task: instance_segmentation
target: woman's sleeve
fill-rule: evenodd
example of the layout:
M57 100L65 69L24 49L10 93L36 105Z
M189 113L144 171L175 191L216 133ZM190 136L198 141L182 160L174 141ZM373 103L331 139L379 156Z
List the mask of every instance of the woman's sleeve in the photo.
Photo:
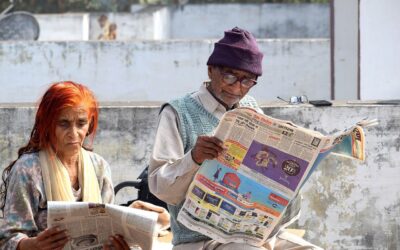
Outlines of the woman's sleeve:
M93 154L94 156L93 161L95 169L96 174L99 182L99 186L103 203L107 203L111 204L114 203L114 198L115 198L113 185L111 175L111 170L109 165L107 161L102 157L97 154Z
M0 228L0 249L16 249L21 239L36 235L40 230L35 221L38 214L41 193L40 188L41 183L40 180L41 173L37 169L31 165L34 161L30 160L22 161L17 161L10 174L9 184L7 191L6 201L3 214L4 218L3 224Z
M111 170L109 164L104 160L105 175L104 175L102 191L102 199L104 203L114 203L114 199L115 197L113 185L111 175Z

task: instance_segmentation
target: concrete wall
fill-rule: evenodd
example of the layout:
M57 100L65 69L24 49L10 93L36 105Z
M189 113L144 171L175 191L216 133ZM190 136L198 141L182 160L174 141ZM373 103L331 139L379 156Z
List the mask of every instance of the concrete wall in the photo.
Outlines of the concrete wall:
M258 38L330 38L329 23L329 4L202 4L190 4L174 9L171 8L171 38L217 38L221 37L221 31L227 30L237 26L245 28L249 30Z
M359 79L359 19L358 15L359 11L359 0L333 0L332 4L333 8L332 12L333 14L332 23L334 31L331 38L333 78L334 92L334 100L350 100L359 99L359 88L358 90Z
M329 38L329 5L325 4L206 4L202 5L194 4L190 4L179 7L173 6L134 6L131 13L106 13L110 22L117 23L117 40L148 39L189 39L220 38L224 30L230 29L237 26L250 30L258 38ZM41 14L35 15L39 22L41 31L39 41L63 41L96 40L101 31L97 19L100 14L78 13L68 13L66 14Z
M84 40L88 40L88 26L89 14L81 13L70 13L68 14L39 14L35 15L40 27L39 41L65 41Z
M400 73L399 69L400 65L400 28L399 30L400 16L397 14L400 9L400 1L394 0L370 1L360 0L360 61L361 99L399 99L400 87Z
M400 249L400 187L398 183L400 176L398 160L400 156L400 106L342 106L327 108L286 107L267 109L266 113L274 117L292 120L297 124L329 134L348 127L353 123L366 117L379 119L380 125L366 129L366 161L363 163L335 156L328 156L304 187L303 191L304 201L302 205L303 212L298 224L307 229L306 238L330 250L343 249Z
M152 14L140 14L134 15L127 13L120 13L116 14L110 13L108 16L110 23L117 23L117 40L145 39L153 39L153 24L152 26L153 20ZM99 25L98 20L100 14L91 14L90 23L90 33L89 40L97 40L99 35L103 33Z
M304 201L302 205L302 214L297 226L306 229L305 238L329 250L342 249L400 249L400 187L398 183L400 176L398 161L400 157L400 106L347 105L319 108L304 105L302 106L264 106L264 111L273 117L292 120L299 125L326 133L332 133L346 128L366 117L379 119L380 125L366 130L366 163L360 163L352 160L329 156L318 168L303 189ZM111 164L114 183L135 179L146 164L152 148L157 121L158 105L153 106L135 105L131 103L120 103L115 105L102 105L100 114L99 129L94 145L95 151L101 154ZM3 167L15 157L17 149L26 142L34 119L34 110L33 106L0 105L0 166ZM117 198L119 202L126 201L134 196L131 194L120 193Z
M197 89L203 81L207 80L207 73L206 62L213 48L214 41L208 40L171 40L165 41L99 42L0 42L0 102L35 102L51 82L65 80L74 80L88 85L96 94L101 101L166 101L172 98ZM263 62L264 73L251 93L259 100L276 99L277 95L287 98L293 95L306 94L312 99L330 99L330 89L329 40L259 40L260 48L266 56Z

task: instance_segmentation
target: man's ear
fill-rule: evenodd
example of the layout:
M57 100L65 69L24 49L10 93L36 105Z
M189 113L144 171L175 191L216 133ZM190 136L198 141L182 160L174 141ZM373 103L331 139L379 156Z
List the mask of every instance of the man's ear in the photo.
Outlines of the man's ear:
M209 65L208 68L208 76L210 80L211 78L212 72L213 68L214 67Z

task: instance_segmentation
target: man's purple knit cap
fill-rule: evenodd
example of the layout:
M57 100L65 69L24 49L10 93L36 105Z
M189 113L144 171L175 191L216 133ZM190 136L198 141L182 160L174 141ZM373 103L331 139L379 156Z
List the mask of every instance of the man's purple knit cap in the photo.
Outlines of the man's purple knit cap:
M245 30L236 27L231 30L225 31L225 36L220 40L214 44L214 49L208 60L207 65L222 66L231 68L241 70L252 73L258 76L262 76L262 63L263 53L259 49L255 39L253 35L249 32Z

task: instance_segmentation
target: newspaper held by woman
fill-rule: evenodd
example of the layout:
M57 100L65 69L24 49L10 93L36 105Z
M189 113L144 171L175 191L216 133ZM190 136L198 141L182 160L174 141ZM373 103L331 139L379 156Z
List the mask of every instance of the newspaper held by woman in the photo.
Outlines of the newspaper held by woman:
M49 227L57 226L61 229L67 229L71 239L64 248L66 250L74 250L79 249L92 250L103 249L103 244L108 241L110 236L118 234L123 236L126 242L135 249L152 250L153 240L156 235L156 227L158 214L155 212L109 204L103 204L83 202L72 202L48 201L48 215L47 219Z

